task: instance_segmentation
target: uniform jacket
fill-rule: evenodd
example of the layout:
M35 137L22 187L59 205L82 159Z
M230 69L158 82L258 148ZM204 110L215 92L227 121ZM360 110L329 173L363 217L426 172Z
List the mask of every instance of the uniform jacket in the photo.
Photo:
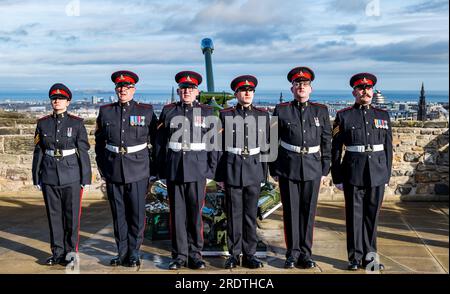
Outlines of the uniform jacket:
M391 174L393 152L392 143L392 131L389 114L385 111L374 107L365 108L355 103L354 106L342 110L338 112L334 123L333 132L332 157L332 175L334 184L348 183L355 186L373 187L388 184ZM380 144L384 145L384 152L361 153L351 152L346 152L342 160L344 146L358 146L378 145Z
M91 184L91 177L92 179L90 160L88 153L90 147L83 119L72 115L66 112L59 115L54 114L42 118L38 120L35 134L35 144L32 167L33 181L34 185L42 184L62 186L78 182L83 185ZM52 157L46 154L46 150L68 150L70 149L77 149L76 154L63 157Z
M287 150L280 145L278 151L278 159L270 165L270 171L273 176L280 176L295 181L307 181L316 180L322 176L326 176L329 172L331 159L331 126L329 116L328 108L322 104L307 102L302 105L299 101L294 101L277 105L273 115L278 117L278 133L280 140L292 145L300 147L309 147L320 146L320 153L308 154L304 155Z
M243 156L226 151L226 147L231 147L244 149L246 146L249 150L262 147L259 142L264 139L266 144L268 143L270 127L269 116L268 112L253 106L245 108L238 104L237 106L220 111L220 119L223 127L222 138L222 150L219 154L219 161L216 179L220 182L224 182L229 185L241 187L258 184L267 180L267 163L260 160L261 154ZM236 126L230 119L227 123L227 117L231 119L239 117L244 120L248 117L252 117L256 123L254 129L245 123L243 129ZM227 142L226 137L227 133L233 141ZM260 124L258 118L260 117L264 118L264 123ZM241 141L239 145L237 141Z
M117 183L133 183L148 178L157 173L151 166L154 159L151 148L146 148L138 152L122 154L112 152L106 149L106 144L118 147L131 147L143 144L149 144L153 146L156 136L157 118L153 110L152 105L140 103L133 100L122 105L118 102L100 107L99 114L97 120L97 129L95 133L95 138L96 144L95 148L97 165L101 174L107 181Z
M169 142L182 143L182 144L201 143L206 133L210 131L211 127L206 124L206 117L214 117L214 111L212 107L194 101L192 105L186 105L180 102L167 105L164 107L159 118L156 147L156 154L158 165L159 178L182 183L201 181L208 179L213 179L217 163L217 151L184 151L182 150L176 151L169 148ZM174 119L175 117L187 119L186 124L177 124ZM191 136L180 136L176 141L172 136L175 134L180 134L183 132L187 133ZM199 131L200 138L193 133ZM194 111L199 114L194 117Z

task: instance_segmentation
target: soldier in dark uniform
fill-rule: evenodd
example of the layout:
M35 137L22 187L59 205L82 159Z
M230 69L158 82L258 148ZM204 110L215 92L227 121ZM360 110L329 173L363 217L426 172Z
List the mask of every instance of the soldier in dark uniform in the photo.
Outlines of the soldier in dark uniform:
M231 86L238 101L237 106L220 111L220 118L223 128L222 150L217 171L217 180L225 183L227 215L227 240L230 256L225 264L225 268L230 269L240 266L240 256L243 252L242 265L250 268L263 268L263 263L255 256L257 244L256 224L258 201L262 183L267 180L267 163L260 161L261 151L260 139L267 143L270 125L268 112L258 108L252 104L258 81L254 76L245 75L237 77L232 81Z
M202 83L202 75L189 71L184 71L177 74L175 79L178 84L177 92L180 97L180 102L167 105L163 108L158 124L157 147L158 172L161 179L166 179L170 206L170 226L172 245L172 261L169 266L169 270L177 270L184 266L188 266L193 269L205 269L205 264L200 254L204 243L203 234L202 208L204 204L206 179L213 179L217 156L217 152L207 151L208 144L203 140L205 134L210 130L205 117L214 116L213 108L199 103L196 99L199 94L198 86Z
M95 147L97 164L101 175L106 181L107 193L111 208L113 218L115 238L119 254L109 262L113 266L126 265L133 267L140 265L139 249L142 243L145 225L145 200L151 175L156 172L150 168L152 160L152 154L149 144L154 145L156 133L157 120L152 105L140 103L133 100L135 92L135 85L139 79L136 74L128 71L120 71L112 74L111 78L115 85L115 90L119 100L118 102L101 107L97 120L97 129L95 133L96 146Z
M72 98L72 92L63 84L56 84L51 87L49 92L53 113L38 120L35 136L35 146L32 165L33 183L43 192L49 224L52 255L46 262L47 265L65 264L70 255L78 252L79 232L81 209L81 202L84 186L91 184L91 167L88 152L90 148L86 130L82 119L66 112Z
M290 102L277 105L273 115L278 117L278 125L280 144L277 160L270 165L272 175L279 180L280 190L283 206L283 215L286 245L287 247L285 268L294 268L296 264L303 268L313 268L317 266L312 257L313 229L320 185L325 176L329 173L331 158L331 127L328 110L326 106L308 101L312 90L311 83L315 77L314 72L306 67L298 67L290 71L287 78L292 84L291 90L296 100Z
M376 241L378 217L384 194L384 190L390 179L392 163L392 132L389 114L385 111L372 106L373 88L378 80L374 75L367 73L362 73L351 77L350 85L354 89L353 94L356 100L354 106L342 110L337 113L333 128L332 161L332 170L333 181L338 188L344 191L346 204L347 246L349 261L348 270L357 270L370 264L383 270L384 266L377 260L373 260L377 251ZM345 145L345 154L342 160L342 157Z

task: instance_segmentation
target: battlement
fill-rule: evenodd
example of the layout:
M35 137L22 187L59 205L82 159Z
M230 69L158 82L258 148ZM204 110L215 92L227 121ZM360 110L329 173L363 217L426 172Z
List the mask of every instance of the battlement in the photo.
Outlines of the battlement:
M393 168L391 181L386 190L385 201L449 201L449 123L445 121L429 121L425 122L411 121L403 121L401 122L393 122L393 134L394 156ZM33 188L31 173L33 147L33 141L36 119L30 115L0 112L0 195L41 195ZM90 152L93 170L93 184L87 196L102 197L105 190L96 167L94 149L94 121L87 121L86 126L88 131L91 148ZM329 177L327 183L321 187L319 201L343 201L343 194L332 186L331 177Z

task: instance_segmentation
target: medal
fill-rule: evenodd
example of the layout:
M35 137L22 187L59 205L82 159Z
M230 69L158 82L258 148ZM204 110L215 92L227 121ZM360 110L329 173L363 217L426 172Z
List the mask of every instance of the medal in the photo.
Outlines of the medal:
M320 127L320 122L318 117L316 117L314 118L316 127Z

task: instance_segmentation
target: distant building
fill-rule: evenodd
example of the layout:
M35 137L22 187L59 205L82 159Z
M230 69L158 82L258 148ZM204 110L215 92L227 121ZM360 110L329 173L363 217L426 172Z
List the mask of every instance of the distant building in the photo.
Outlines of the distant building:
M33 112L44 112L46 111L46 107L44 106L32 106L34 107L30 107L29 106L28 111Z
M374 103L377 104L384 104L386 103L385 98L381 92L382 91L376 90L374 92L373 100L374 98Z
M92 96L91 101L93 105L94 105L98 104L99 100L98 102L98 97L94 96Z
M426 99L425 94L424 83L422 83L421 96L420 96L418 112L417 116L417 120L420 121L425 121L427 120L427 116Z

